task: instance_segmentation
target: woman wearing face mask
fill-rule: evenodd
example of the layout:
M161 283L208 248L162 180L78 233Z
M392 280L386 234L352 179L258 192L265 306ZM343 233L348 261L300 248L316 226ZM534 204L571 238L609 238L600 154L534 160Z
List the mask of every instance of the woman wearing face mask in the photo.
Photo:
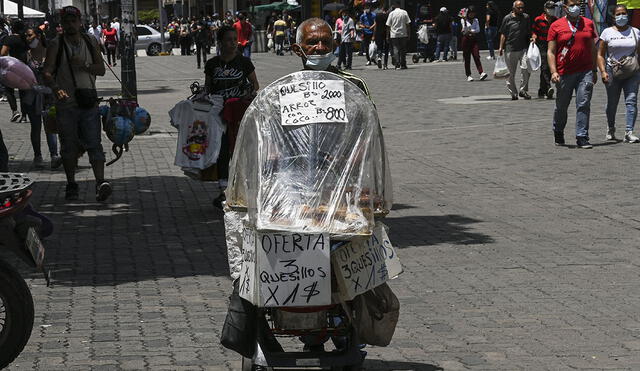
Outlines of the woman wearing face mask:
M474 81L474 79L471 75L470 61L472 56L479 74L481 82L486 79L488 75L483 70L482 64L480 59L477 34L478 35L480 31L479 21L476 17L476 8L472 4L467 10L465 15L461 18L462 30L462 46L465 69L468 83Z
M624 138L624 142L636 143L640 142L640 138L633 134L637 113L637 97L640 80L640 72L636 72L624 79L614 77L612 67L626 56L638 55L640 34L639 30L629 25L629 19L626 6L618 5L615 9L615 25L604 30L600 37L602 41L599 46L598 59L598 67L601 73L602 79L605 84L607 93L607 102L605 106L608 128L606 140L616 140L615 131L615 120L617 108L621 93L623 91L626 109L626 126Z
M211 94L222 95L226 106L229 102L236 102L240 99L248 101L255 96L259 86L254 66L249 58L243 56L238 52L237 41L237 31L233 26L224 25L217 32L216 36L220 50L220 55L214 57L206 62L204 70L206 91ZM228 176L228 166L231 159L229 152L229 139L223 134L219 158L217 162L217 171L221 190L226 189ZM223 191L214 201L214 206L221 208L225 197Z

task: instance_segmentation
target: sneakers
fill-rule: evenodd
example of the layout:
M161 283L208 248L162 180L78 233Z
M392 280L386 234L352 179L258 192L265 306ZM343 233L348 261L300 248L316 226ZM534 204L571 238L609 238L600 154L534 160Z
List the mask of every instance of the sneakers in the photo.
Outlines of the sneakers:
M519 95L511 95L511 100L512 100L514 101L519 99L518 96Z
M618 139L615 136L615 128L608 128L606 136L606 140L609 141L614 141Z
M578 148L586 149L590 149L594 146L590 144L589 141L588 137L576 137L576 143Z
M20 119L21 115L18 111L13 111L10 121L12 122L16 122Z
M33 162L34 167L37 169L42 169L46 166L44 166L44 162L42 156L35 156Z
M71 201L72 200L78 200L79 196L78 184L76 183L67 183L65 190L65 200Z
M29 122L28 117L26 114L22 114L21 119L20 117L19 123L27 123Z
M519 92L519 96L525 99L525 100L529 100L533 98L528 94L528 92L522 90Z
M625 134L624 138L624 142L633 143L638 143L640 142L640 138L634 135L632 131L626 131Z
M563 132L558 131L554 131L554 135L555 143L556 146L563 146L565 145L565 141Z
M468 82L470 82L474 81L474 78L472 76L468 76L467 79Z
M102 181L97 183L96 190L96 201L101 202L105 201L110 196L112 192L112 188L109 182L105 181Z
M62 165L63 161L61 157L62 156L54 156L51 158L51 162L50 167L54 170L58 168Z
M367 61L366 66L370 66L372 63L371 61Z
M483 81L487 79L488 75L484 72L480 75L480 81Z
M549 88L549 90L548 90L546 95L547 99L553 99L555 90L553 89L555 88Z

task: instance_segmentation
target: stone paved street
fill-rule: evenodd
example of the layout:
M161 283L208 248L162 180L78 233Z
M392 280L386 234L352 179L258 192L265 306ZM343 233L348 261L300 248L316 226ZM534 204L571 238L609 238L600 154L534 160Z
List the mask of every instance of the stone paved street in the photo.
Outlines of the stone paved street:
M462 62L411 65L407 71L383 71L364 65L364 57L354 58L354 72L367 80L383 122L393 175L395 207L386 221L406 272L390 284L401 301L401 318L393 341L388 348L369 347L366 370L509 370L640 369L640 253L640 207L637 201L640 145L605 142L604 89L601 81L596 85L591 118L592 151L554 146L551 130L552 101L539 100L511 102L502 80L466 83ZM110 370L114 369L193 370L239 370L241 358L218 344L230 286L221 213L212 207L215 188L188 179L173 164L176 136L166 112L188 94L188 87L195 78L203 81L202 70L195 70L195 57L137 57L140 102L153 116L151 134L135 138L121 160L106 169L116 191L108 204L94 203L92 174L86 157L80 162L81 202L64 203L64 172L33 169L28 124L8 123L9 105L0 105L0 127L10 150L12 171L29 172L36 180L34 205L54 220L56 232L46 243L55 285L49 288L25 267L36 306L35 326L30 342L10 370ZM300 68L297 57L255 54L254 61L261 86ZM119 85L112 75L98 81L103 95L116 94ZM574 108L566 132L568 143L574 144ZM537 95L538 78L532 78L530 94ZM623 132L624 115L619 115L618 131ZM488 73L494 65L482 57Z

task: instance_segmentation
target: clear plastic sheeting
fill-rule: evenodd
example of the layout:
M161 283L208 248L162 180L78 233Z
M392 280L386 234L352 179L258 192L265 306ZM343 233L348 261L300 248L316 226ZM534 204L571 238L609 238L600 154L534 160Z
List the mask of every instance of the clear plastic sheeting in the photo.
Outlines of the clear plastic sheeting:
M328 233L345 236L370 235L375 224L373 216L387 213L391 206L391 181L380 124L374 104L356 85L334 73L314 71L301 71L286 76L272 83L259 93L246 112L241 124L230 169L229 186L226 191L227 205L232 208L246 208L250 224L261 230L271 230L304 233ZM310 82L339 80L326 86L344 85L344 105L346 112L346 122L319 122L300 125L283 124L280 102L283 88L298 84L314 91L300 104L323 104L321 96L326 96L321 84L311 87Z

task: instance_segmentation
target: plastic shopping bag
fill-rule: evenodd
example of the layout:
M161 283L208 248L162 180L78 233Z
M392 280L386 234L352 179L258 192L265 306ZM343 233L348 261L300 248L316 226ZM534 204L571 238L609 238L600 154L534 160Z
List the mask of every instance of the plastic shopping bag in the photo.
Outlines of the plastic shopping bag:
M421 25L418 31L417 30L418 39L421 43L428 44L429 42L429 36L428 29L427 25Z
M274 42L272 38L268 38L267 47L268 51L269 50L274 48Z
M504 56L498 56L496 60L494 71L494 75L493 73L494 78L505 78L509 77L509 71L506 64Z
M375 57L377 52L377 46L375 42L371 42L369 46L368 54L370 58L373 57Z
M540 69L542 63L542 59L539 48L537 46L533 41L530 45L526 54L529 63L528 63L531 70L536 71Z

